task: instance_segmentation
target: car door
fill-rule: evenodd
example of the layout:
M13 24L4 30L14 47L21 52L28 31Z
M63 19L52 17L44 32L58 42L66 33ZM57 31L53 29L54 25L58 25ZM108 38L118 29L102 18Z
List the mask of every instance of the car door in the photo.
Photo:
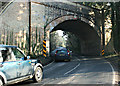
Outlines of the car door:
M13 48L12 50L13 50L15 56L17 61L18 61L19 69L18 73L17 74L18 77L21 77L26 76L32 74L33 70L32 71L31 60L26 60L28 59L25 60L26 57L25 56L21 51L21 50L17 48Z
M6 77L8 81L11 80L15 79L17 76L17 72L18 66L16 60L15 60L13 55L11 54L13 54L10 50L12 49L9 48L0 48L0 54L1 52L0 56L1 54L0 58L3 60L0 62L0 71L3 72Z

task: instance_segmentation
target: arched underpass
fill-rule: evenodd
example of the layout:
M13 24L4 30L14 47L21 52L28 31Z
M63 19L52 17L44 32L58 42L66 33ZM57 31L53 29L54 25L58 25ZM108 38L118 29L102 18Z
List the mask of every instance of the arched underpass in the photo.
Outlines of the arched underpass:
M54 27L51 32L58 30L62 30L65 31L70 32L76 35L76 36L80 41L81 42L77 42L81 44L80 49L82 50L79 50L79 52L81 55L90 56L96 56L100 55L100 44L101 46L100 41L100 36L99 38L98 34L95 29L88 24L82 21L78 20L67 20L63 22ZM76 46L75 44L74 46Z

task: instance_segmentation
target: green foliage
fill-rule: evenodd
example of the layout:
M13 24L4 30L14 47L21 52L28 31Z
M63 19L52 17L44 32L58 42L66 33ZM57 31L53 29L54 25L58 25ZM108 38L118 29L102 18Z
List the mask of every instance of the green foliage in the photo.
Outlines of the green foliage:
M66 42L63 36L59 36L57 32L55 31L56 32L52 32L50 36L50 41L51 45L50 43L51 49L51 51L57 48L58 47L65 47Z
M108 6L108 4L107 6L108 2L81 2L80 4L85 6L90 7L94 9L99 10L103 9L104 8L105 10Z
M111 17L113 28L112 27L113 31L113 35L112 33L113 37L114 41L113 39L115 49L119 54L120 50L120 9L119 11L120 6L120 2L116 2L115 4L112 4L112 19Z
M81 42L78 36L76 36L76 35L69 32L66 32L67 36L68 35L66 44L68 49L72 50L74 53L81 54Z
M110 18L111 16L112 26L112 30L113 32L112 33L114 45L115 50L119 53L120 51L120 8L119 10L120 6L120 2L114 2L116 3L112 2L109 2L110 6L108 6L108 2L86 2L88 3L84 2L81 2L80 4L90 7L100 10L104 9L104 16L106 20L108 15Z

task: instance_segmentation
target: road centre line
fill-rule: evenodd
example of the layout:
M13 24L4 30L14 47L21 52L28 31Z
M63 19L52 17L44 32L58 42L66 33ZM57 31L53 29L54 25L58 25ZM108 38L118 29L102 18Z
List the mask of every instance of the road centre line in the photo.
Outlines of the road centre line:
M72 69L65 73L63 74L65 75L71 72L77 68L79 65L80 67L80 63Z
M54 63L54 61L52 61L52 62L45 66L44 67L44 68L49 66L50 65Z
M48 68L45 70L44 71L44 72L52 70L55 68L65 65L67 63L58 63L58 64Z

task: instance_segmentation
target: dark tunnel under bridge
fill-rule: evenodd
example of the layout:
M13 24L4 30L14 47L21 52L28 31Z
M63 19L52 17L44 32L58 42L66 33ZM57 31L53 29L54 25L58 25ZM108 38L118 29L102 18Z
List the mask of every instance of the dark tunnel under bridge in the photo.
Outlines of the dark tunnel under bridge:
M100 55L101 47L100 49L101 44L101 40L100 37L95 29L88 24L78 19L79 20L67 20L63 22L58 24L58 25L53 28L51 32L58 30L62 30L64 31L71 32L71 33L76 35L76 37L78 37L80 41L80 46L81 44L80 48L81 47L79 51L80 51L81 55L90 56L98 56Z

